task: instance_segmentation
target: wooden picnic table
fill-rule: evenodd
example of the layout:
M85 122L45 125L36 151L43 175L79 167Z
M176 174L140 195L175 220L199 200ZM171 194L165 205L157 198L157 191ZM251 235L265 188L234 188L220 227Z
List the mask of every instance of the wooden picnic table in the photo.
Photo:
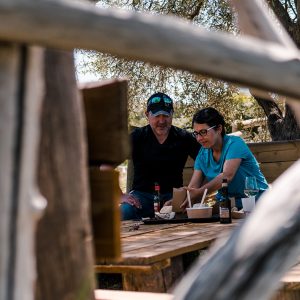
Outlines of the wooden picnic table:
M122 254L122 258L118 263L107 261L99 263L95 266L96 273L116 273L122 275L122 285L123 290L132 291L155 292L167 292L177 280L182 276L189 266L202 250L207 248L218 236L228 233L243 220L233 220L233 224L220 224L219 222L205 223L193 223L189 222L185 223L145 225L141 222L127 221L122 223L121 234ZM138 225L138 229L133 227Z

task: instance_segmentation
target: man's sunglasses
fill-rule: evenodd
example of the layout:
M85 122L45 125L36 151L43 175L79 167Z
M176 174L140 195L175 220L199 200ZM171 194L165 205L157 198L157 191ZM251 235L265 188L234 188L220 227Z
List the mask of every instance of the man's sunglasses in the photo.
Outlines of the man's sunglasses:
M148 105L151 104L156 104L161 102L161 100L163 100L165 104L171 104L172 102L173 101L169 98L165 96L161 96L163 97L154 97L149 101Z
M195 138L199 137L197 136L199 135L203 137L207 135L208 131L216 127L216 125L213 126L207 129L203 129L197 132L198 131L195 131L192 133Z

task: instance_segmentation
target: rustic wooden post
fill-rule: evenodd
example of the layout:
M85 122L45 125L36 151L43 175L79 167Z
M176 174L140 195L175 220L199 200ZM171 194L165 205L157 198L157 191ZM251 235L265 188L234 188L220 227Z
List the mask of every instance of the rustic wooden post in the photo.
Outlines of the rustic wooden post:
M46 86L45 103L43 108L41 145L40 150L39 183L42 194L48 199L48 206L45 213L38 226L37 235L37 245L36 249L38 277L36 299L50 300L57 299L93 299L94 280L93 263L92 240L90 221L90 212L88 188L87 157L83 108L82 101L76 84L72 53L47 50L45 57L45 70Z
M0 49L0 167L0 280L0 299L7 300L27 299L32 300L34 296L34 283L36 276L35 268L34 237L37 218L45 205L45 200L37 193L36 173L39 133L40 110L42 97L43 75L42 77L43 51L37 48L31 48L0 42Z
M114 166L118 165L128 158L129 152L127 100L127 80L121 79L117 79L91 83L87 83L80 86L83 96L87 127L89 168L91 195L92 221L96 263L106 261L112 261L119 260L121 256L120 231L120 212L119 207L121 192L119 185L119 173L113 169L103 170L100 171L99 166L104 163Z

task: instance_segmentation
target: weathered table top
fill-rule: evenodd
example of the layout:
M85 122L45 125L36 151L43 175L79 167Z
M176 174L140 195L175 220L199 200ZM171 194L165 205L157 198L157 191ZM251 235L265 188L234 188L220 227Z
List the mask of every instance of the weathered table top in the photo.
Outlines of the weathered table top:
M119 264L142 265L151 264L166 259L186 253L205 248L211 244L219 235L228 233L242 221L234 219L232 224L220 224L219 222L207 223L188 223L166 224L146 225L139 222L139 228L134 231L133 226L137 222L127 221L122 223L121 241L122 245L122 260Z
M244 220L233 220L233 224L220 224L219 222L209 223L187 223L167 224L147 225L137 222L130 221L122 222L121 240L122 246L122 260L117 262L98 264L95 268L96 272L112 273L135 274L134 276L130 276L123 278L124 290L154 291L152 287L157 285L157 281L151 277L151 273L157 276L157 271L170 267L170 261L174 258L184 254L199 250L206 248L218 237L228 234L242 223ZM300 264L297 264L291 271L286 274L282 280L282 287L271 300L292 299L300 299L299 286L300 288ZM150 284L153 279L153 284L149 288L145 287L145 282ZM162 292L167 291L162 288L155 291ZM162 272L162 278L166 279L168 277ZM134 229L134 225L138 225L138 229ZM147 273L149 277L145 277ZM136 282L132 283L133 279Z
M122 274L122 286L124 290L129 291L158 292L166 292L185 271L183 255L193 256L193 253L208 247L218 236L228 233L238 226L240 221L234 220L232 224L220 224L219 222L207 223L187 223L165 224L146 225L141 222L126 221L122 223L121 233L122 259L117 262L112 262L106 261L102 263L97 263L94 270L98 273L115 273Z

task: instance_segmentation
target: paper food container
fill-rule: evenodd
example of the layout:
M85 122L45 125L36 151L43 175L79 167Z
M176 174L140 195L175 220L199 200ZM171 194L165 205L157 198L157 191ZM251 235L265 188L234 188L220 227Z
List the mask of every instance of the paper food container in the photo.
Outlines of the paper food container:
M194 208L187 208L187 214L188 218L211 218L212 216L212 207L196 207L198 208L192 207Z
M182 212L182 208L181 210L180 206L184 201L186 199L187 193L185 189L183 188L173 188L173 192L172 207L172 211L175 212Z

